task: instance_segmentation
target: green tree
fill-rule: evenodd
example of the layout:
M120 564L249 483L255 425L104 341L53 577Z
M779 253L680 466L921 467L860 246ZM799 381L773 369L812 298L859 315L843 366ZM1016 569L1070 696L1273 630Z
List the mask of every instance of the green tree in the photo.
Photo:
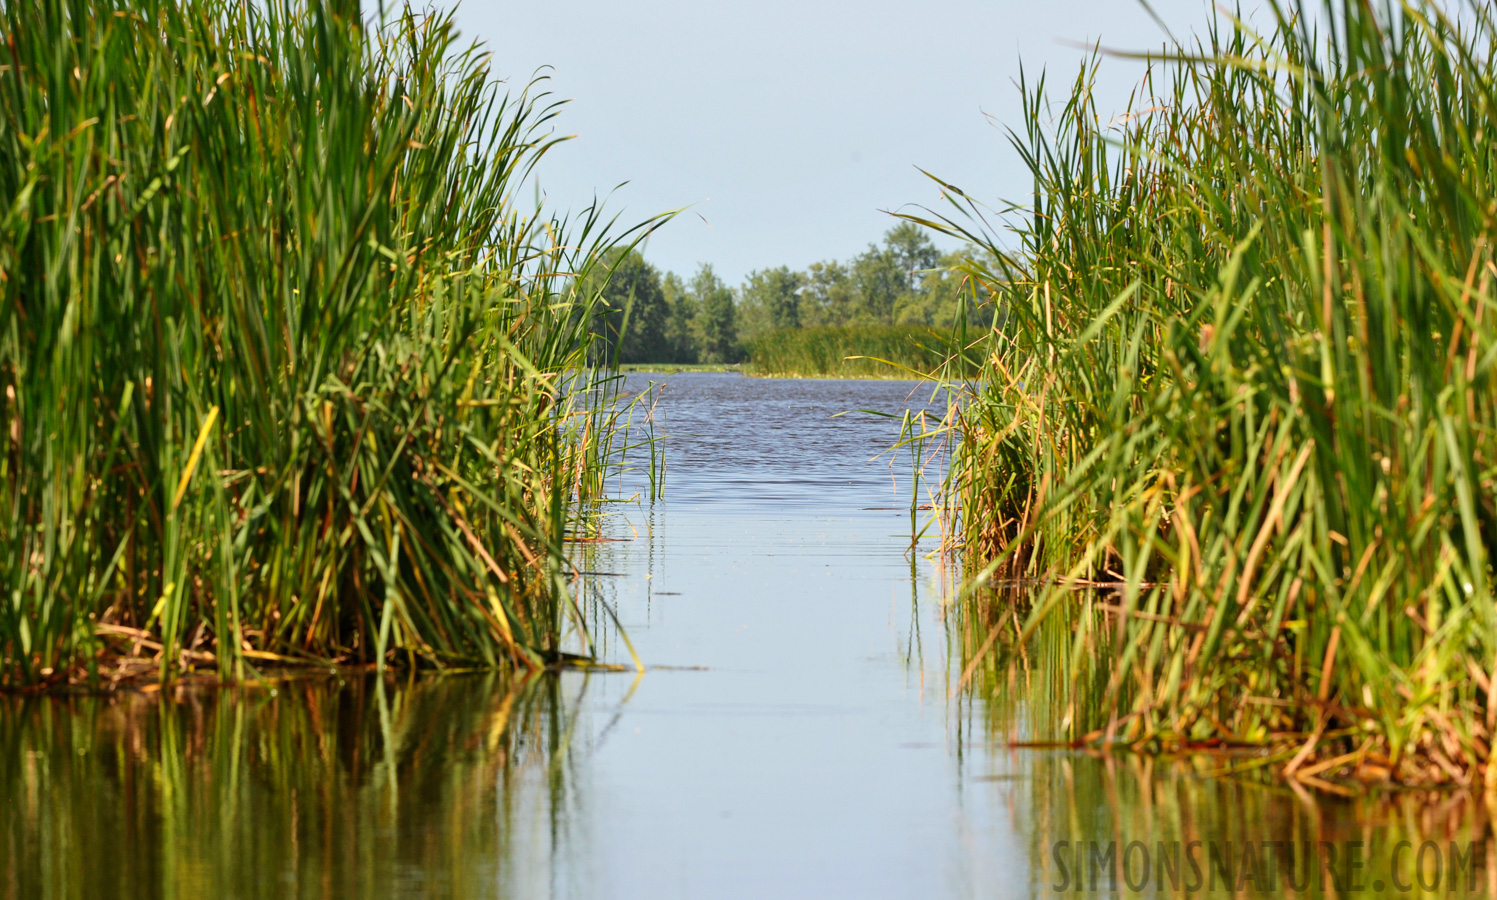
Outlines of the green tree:
M702 363L730 363L738 361L740 355L733 293L715 273L710 264L703 264L691 281L691 292L696 307L695 328Z
M806 275L783 267L761 270L750 273L741 291L742 305L740 320L740 332L745 339L764 331L799 328L802 324L800 295L808 280ZM758 320L750 328L749 315L754 315Z
M914 291L902 298L895 310L895 324L913 324L947 328L956 324L959 317L964 316L968 325L985 327L991 324L993 316L992 299L985 290L976 289L971 279L958 268L964 261L980 258L978 247L970 247L961 251L942 254L933 266L922 274Z
M616 349L620 363L633 363L666 361L672 350L667 336L669 309L659 273L637 250L614 253L608 265L608 280L602 291L609 307L604 317L604 331L611 349Z
M669 313L667 318L666 337L670 350L669 357L658 361L689 364L700 362L700 348L697 340L695 324L697 306L694 296L680 277L673 272L667 272L661 281Z
M858 319L865 322L894 323L900 309L918 302L923 272L935 268L939 261L939 251L918 226L905 221L885 233L883 246L869 245L868 249L854 260L851 269L859 300Z
M867 251L855 258L850 267L852 280L857 301L851 323L862 324L892 322L894 310L907 280L891 256L874 245L870 245Z
M860 304L855 285L846 266L838 262L832 261L811 264L806 274L806 287L802 293L801 312L801 323L806 326L841 325L854 323L860 308Z
M904 274L900 292L906 294L916 293L919 288L923 273L940 265L941 255L922 227L910 222L903 222L886 232L884 239L884 253L891 261L896 270Z

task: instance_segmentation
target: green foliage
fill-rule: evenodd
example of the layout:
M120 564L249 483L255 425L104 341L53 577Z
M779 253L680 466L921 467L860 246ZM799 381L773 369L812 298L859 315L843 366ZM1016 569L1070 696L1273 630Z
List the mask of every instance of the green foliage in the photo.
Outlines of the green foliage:
M423 660L438 664L538 664L559 654L564 630L587 637L581 613L568 599L563 544L572 503L595 495L610 429L582 390L594 298L579 289L602 246L595 214L573 225L521 210L512 192L547 148L555 105L531 89L500 96L479 48L458 49L450 17L403 12L376 30L353 4L35 0L0 10L0 203L0 597L0 685L64 679L114 646L158 646L161 674L208 662L237 678L246 659Z
M909 377L936 372L949 358L957 365L947 372L970 371L963 355L949 353L950 347L965 347L969 325L983 331L992 317L989 292L978 292L977 283L958 267L971 258L985 258L981 253L941 255L921 227L905 222L888 231L882 247L873 245L849 263L817 263L801 274L784 268L751 273L742 291L743 342L753 371L763 374L852 377Z
M870 244L866 251L848 262L817 262L802 273L783 268L751 272L740 292L742 333L746 343L770 332L800 327L829 327L904 324L949 328L961 320L972 325L985 325L991 318L991 310L967 303L964 293L970 279L958 268L966 260L982 252L941 254L921 227L905 221L886 232L882 246Z
M690 292L696 313L693 323L701 363L736 363L740 357L734 294L717 276L710 265L703 264L691 281Z
M951 354L944 337L926 328L896 325L867 325L851 327L822 326L771 332L750 341L747 348L751 371L757 374L796 377L858 377L909 378L938 370Z
M913 223L903 222L886 233L883 248L872 245L851 263L850 272L858 300L857 317L876 322L891 322L895 320L896 309L914 295L920 286L920 273L935 268L939 258L937 250L923 231Z
M763 320L752 332L748 328L744 329L745 334L766 331L792 329L801 327L800 293L809 282L804 274L790 270L788 266L751 272L741 290L742 306L747 317L749 310L759 313Z
M1218 739L1267 745L1290 736L1311 753L1356 749L1405 782L1497 777L1488 760L1497 718L1491 685L1497 653L1492 560L1497 544L1497 309L1497 172L1490 130L1497 104L1497 34L1489 4L1465 5L1461 30L1429 3L1406 4L1396 21L1368 4L1326 4L1322 12L1340 24L1329 42L1310 37L1303 7L1274 5L1276 30L1260 37L1233 20L1155 64L1135 96L1148 99L1108 126L1093 106L1089 65L1061 104L1025 84L1025 128L1011 139L1034 176L1034 207L1013 230L1020 253L1006 256L963 194L946 189L955 211L924 221L989 249L964 270L1003 303L1005 316L988 344L981 388L965 400L957 427L965 438L950 480L967 546L991 578L1003 571L1043 576L1024 629L1032 635L1088 582L1116 582L1105 737L1151 745ZM1093 626L1077 619L1076 647Z
M678 275L667 272L662 281L663 291L669 312L667 322L668 357L657 361L694 364L700 362L700 349L695 329L697 306L696 300Z
M674 272L663 275L636 250L619 249L607 255L606 268L599 268L589 281L607 301L597 314L593 328L601 339L595 353L629 367L645 364L731 364L740 358L737 322L737 304L733 294L706 265L687 285Z
M814 263L808 267L802 301L802 326L809 327L840 325L867 324L867 318L861 314L862 302L846 265L833 261Z
M748 357L770 334L804 328L834 329L848 327L840 339L887 334L867 326L899 324L952 331L960 326L986 327L993 319L989 292L981 292L960 267L968 258L987 258L975 247L964 253L940 254L923 229L905 221L887 232L882 246L872 245L852 261L815 263L802 273L783 267L753 271L735 293L704 265L688 284L671 272L661 277L637 252L617 253L609 261L614 273L604 292L610 303L600 329L623 363L730 364ZM879 336L876 343L853 351L877 355L887 346ZM829 347L827 333L810 339L807 346ZM924 355L910 356L901 346L894 355L903 360L925 359ZM905 329L899 334L922 334L920 329ZM758 365L768 365L768 357L755 357Z
M616 353L619 363L634 363L672 359L674 350L669 336L671 313L659 273L637 250L620 248L606 258L606 281L601 291L607 302L607 310L602 315L603 345Z

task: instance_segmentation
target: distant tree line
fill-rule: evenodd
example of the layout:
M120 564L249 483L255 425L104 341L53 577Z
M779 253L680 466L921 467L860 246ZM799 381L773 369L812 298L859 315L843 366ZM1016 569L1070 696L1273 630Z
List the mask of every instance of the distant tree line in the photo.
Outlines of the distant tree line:
M986 324L991 318L991 309L971 301L971 291L954 268L972 249L942 254L918 226L903 222L884 234L882 245L872 244L852 260L814 263L802 272L783 267L753 271L736 290L726 285L709 264L703 264L689 280L655 269L637 249L618 253L611 263L612 276L603 291L609 307L598 326L621 363L734 363L744 360L746 346L754 339L777 330L833 326L901 325L951 327L962 313L974 324ZM964 289L969 294L966 304L960 301Z

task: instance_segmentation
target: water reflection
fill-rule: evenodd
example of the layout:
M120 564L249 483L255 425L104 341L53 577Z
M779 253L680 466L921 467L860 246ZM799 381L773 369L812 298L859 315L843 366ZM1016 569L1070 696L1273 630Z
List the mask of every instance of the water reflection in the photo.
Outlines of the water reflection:
M1082 600L1059 610L1023 644L1018 640L1026 613L1024 585L1016 584L959 605L948 618L949 646L968 681L958 700L957 717L982 726L971 737L988 769L972 775L1009 814L1009 827L1026 842L1030 896L1085 895L1268 897L1398 897L1497 896L1497 845L1489 839L1497 798L1475 792L1375 792L1349 799L1317 795L1273 776L1268 757L1234 748L1178 756L1074 751L1065 744L1104 733L1103 701L1114 652L1104 617Z
M493 675L398 682L370 677L311 677L233 691L180 689L166 693L60 698L0 698L0 897L203 897L542 896L551 891L552 855L581 804L567 777L576 708L587 679L542 677L511 681Z
M1489 835L1491 808L1479 794L1385 794L1351 801L1310 797L1276 784L1210 777L1213 760L1162 760L1136 755L1104 757L1028 750L1014 753L1005 772L987 777L1010 808L1012 827L1026 838L1031 897L1047 897L1055 894L1252 897L1291 896L1317 897L1362 896L1373 897L1492 896L1497 860Z

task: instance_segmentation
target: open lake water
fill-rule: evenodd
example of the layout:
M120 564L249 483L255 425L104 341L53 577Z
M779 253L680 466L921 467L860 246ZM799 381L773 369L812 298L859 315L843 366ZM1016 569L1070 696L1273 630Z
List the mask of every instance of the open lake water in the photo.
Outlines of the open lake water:
M1218 761L1181 763L1011 747L1035 738L1036 711L1019 684L1000 703L993 687L958 692L964 615L951 598L958 576L935 555L935 528L911 548L911 457L887 451L899 436L898 416L931 400L930 389L910 382L761 380L730 373L629 377L631 391L662 380L655 420L668 465L664 499L651 502L637 472L619 482L637 502L611 504L602 542L580 548L587 603L613 608L648 672L568 672L522 679L492 675L379 678L333 674L228 690L177 689L99 697L0 698L0 898L46 897L993 898L1128 894L1174 896L1197 884L1199 896L1408 896L1380 866L1401 841L1434 843L1445 866L1433 896L1469 893L1450 871L1449 847L1474 859L1475 893L1487 892L1493 870L1486 803L1478 794L1326 802L1280 787L1204 776ZM1365 858L1341 884L1306 871L1324 845ZM1204 871L1175 883L1158 866L1176 846L1196 855ZM1087 854L1132 848L1131 869L1086 868ZM605 659L628 663L628 651L597 617ZM1211 851L1234 864L1211 869Z

